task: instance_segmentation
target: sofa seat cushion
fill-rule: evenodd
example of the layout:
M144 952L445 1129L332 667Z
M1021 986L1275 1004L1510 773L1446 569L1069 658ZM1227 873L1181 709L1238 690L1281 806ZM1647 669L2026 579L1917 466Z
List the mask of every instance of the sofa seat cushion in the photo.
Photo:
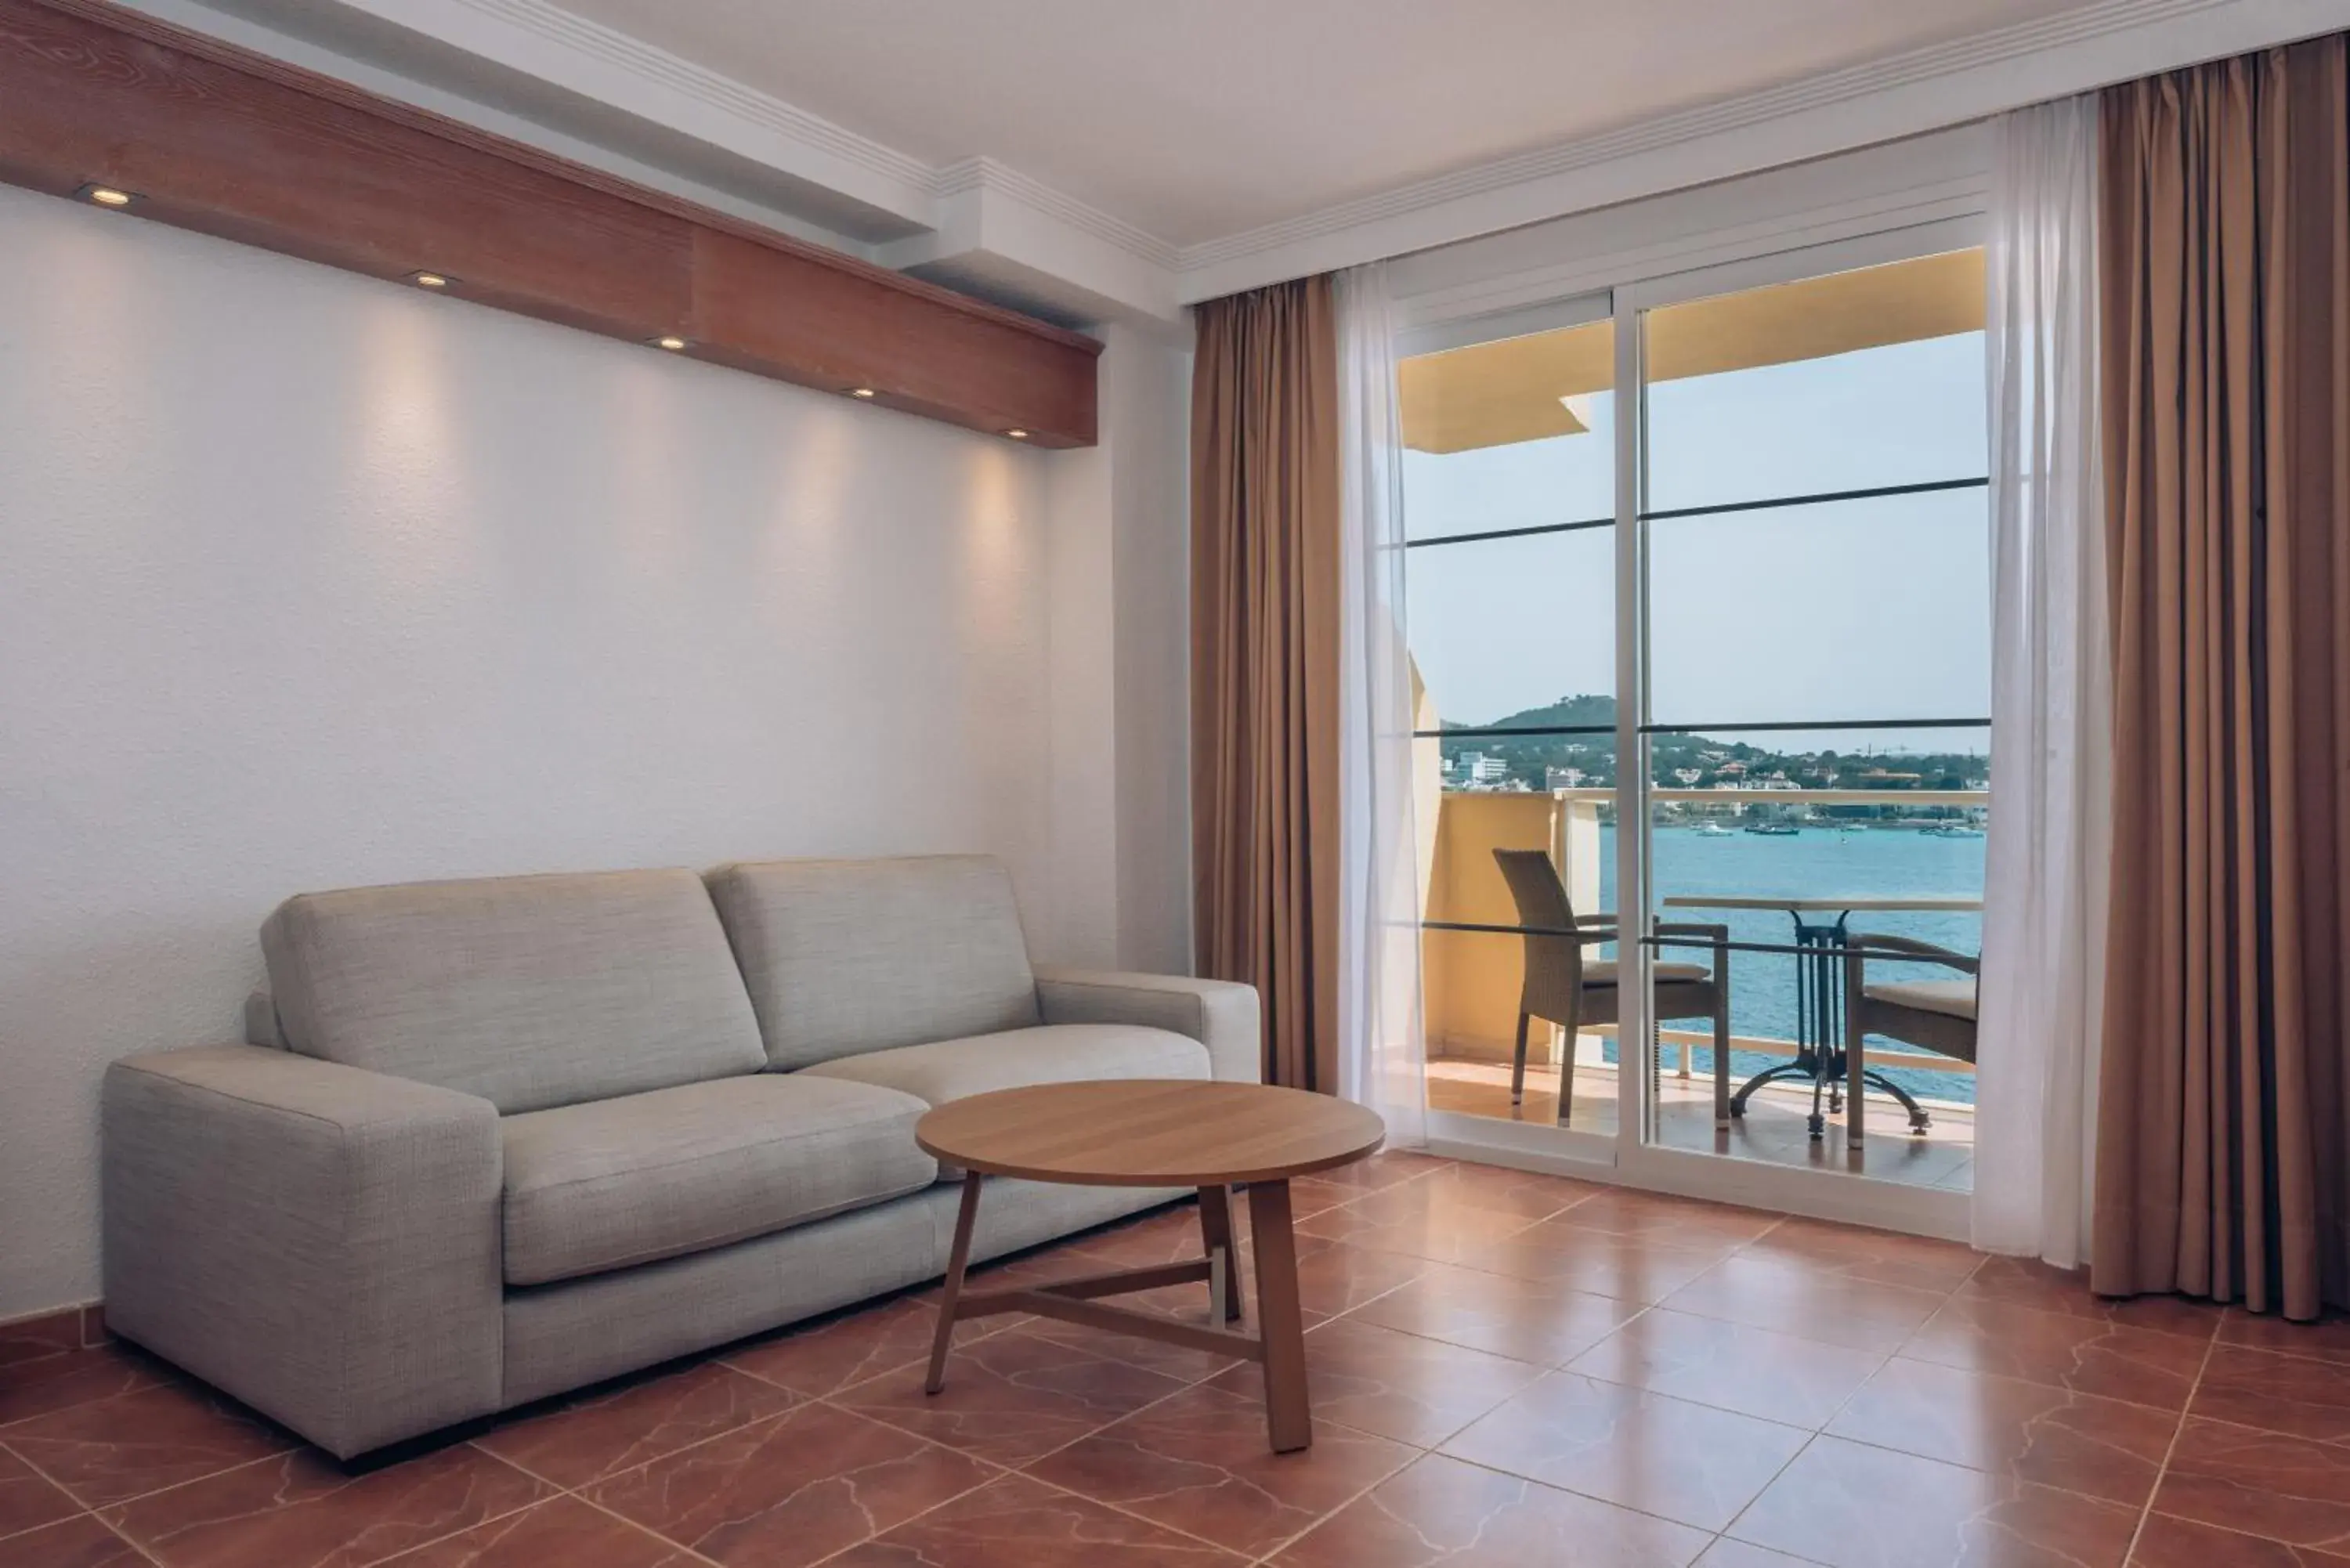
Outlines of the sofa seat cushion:
M1184 1035L1145 1026L1090 1023L1037 1026L846 1056L805 1068L790 1076L803 1080L829 1079L876 1085L910 1096L931 1106L987 1092L1027 1085L1106 1079L1210 1079L1211 1061L1205 1046ZM939 1180L961 1179L962 1170L941 1165Z
M722 1079L506 1117L502 1120L504 1271L510 1286L545 1283L708 1250L920 1190L935 1181L936 1163L913 1142L912 1127L928 1107L921 1099L877 1084L764 1074Z

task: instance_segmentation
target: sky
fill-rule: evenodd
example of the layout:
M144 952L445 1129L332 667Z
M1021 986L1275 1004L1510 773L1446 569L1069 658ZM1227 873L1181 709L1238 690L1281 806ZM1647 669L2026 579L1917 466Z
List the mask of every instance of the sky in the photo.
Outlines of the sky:
M1989 712L1989 559L1984 491L1654 521L1650 524L1650 639L1653 722L1700 725L1833 720L1981 717ZM1982 334L1973 333L1657 385L1649 389L1649 509L1657 510L1981 475L1986 472ZM1572 694L1614 691L1614 528L1412 549L1407 563L1409 640L1444 722L1480 724ZM1612 515L1615 397L1590 399L1587 433L1450 455L1404 454L1406 530L1412 539ZM1742 736L1773 749L1982 750L1981 731Z

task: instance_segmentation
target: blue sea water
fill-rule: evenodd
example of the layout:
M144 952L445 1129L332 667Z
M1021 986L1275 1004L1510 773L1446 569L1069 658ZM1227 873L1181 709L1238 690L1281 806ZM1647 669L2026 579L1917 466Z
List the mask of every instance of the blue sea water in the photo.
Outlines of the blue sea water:
M1791 943L1794 919L1785 911L1663 908L1666 897L1752 896L1852 897L1981 896L1983 886L1985 840L1938 837L1902 828L1841 830L1807 827L1794 836L1703 836L1688 828L1658 826L1651 836L1653 896L1661 919L1726 924L1733 940ZM1795 958L1788 954L1732 953L1731 957L1732 1030L1737 1034L1794 1039L1797 1023ZM1853 911L1848 929L1908 937L1974 954L1981 952L1981 917L1978 911ZM1974 1101L1972 1075L1902 1069L1887 1075L1914 1094L1961 1104ZM1602 898L1605 908L1615 909L1616 829L1602 827ZM1886 966L1887 978L1950 979L1955 971L1933 966ZM1773 1058L1733 1051L1732 1072L1740 1079L1770 1064ZM1711 1071L1711 1052L1701 1048L1695 1054L1699 1072ZM1833 921L1832 912L1805 914L1805 920ZM1678 1061L1677 1049L1669 1047L1668 1063Z

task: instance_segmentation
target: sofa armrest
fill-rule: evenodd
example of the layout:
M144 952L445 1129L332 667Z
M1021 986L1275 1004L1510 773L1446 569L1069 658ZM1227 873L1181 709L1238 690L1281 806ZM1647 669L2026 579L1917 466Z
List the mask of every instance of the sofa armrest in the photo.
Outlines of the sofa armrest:
M1261 1083L1263 1070L1259 996L1253 987L1243 983L1139 973L1040 968L1035 972L1044 1023L1114 1023L1161 1028L1196 1039L1209 1051L1212 1076L1219 1081Z
M105 1075L101 1107L105 1293L109 1325L344 1458L494 1410L502 1400L501 1145L495 1107L477 1096L274 1050L225 1044L118 1060Z

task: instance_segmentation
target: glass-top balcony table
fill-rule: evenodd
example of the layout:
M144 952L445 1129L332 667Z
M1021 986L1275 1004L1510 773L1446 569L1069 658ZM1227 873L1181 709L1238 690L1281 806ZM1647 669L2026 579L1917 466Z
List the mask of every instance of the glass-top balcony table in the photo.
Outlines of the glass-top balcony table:
M1791 1061L1776 1064L1752 1077L1731 1096L1730 1115L1742 1118L1750 1097L1766 1084L1781 1078L1809 1077L1814 1096L1807 1128L1813 1140L1824 1139L1827 1115L1839 1114L1846 1065L1843 1040L1843 986L1839 966L1844 959L1850 915L1856 911L1881 912L1913 911L1960 912L1981 909L1981 897L1925 895L1909 897L1872 895L1783 897L1749 894L1690 894L1667 897L1660 901L1665 908L1722 910L1777 909L1786 912L1793 921L1796 946L1796 1054ZM1865 1080L1897 1099L1908 1113L1913 1131L1922 1133L1931 1126L1930 1116L1908 1092L1875 1069L1864 1070ZM1821 1105L1824 1095L1830 1097L1825 1115ZM1832 921L1816 918L1833 912Z

